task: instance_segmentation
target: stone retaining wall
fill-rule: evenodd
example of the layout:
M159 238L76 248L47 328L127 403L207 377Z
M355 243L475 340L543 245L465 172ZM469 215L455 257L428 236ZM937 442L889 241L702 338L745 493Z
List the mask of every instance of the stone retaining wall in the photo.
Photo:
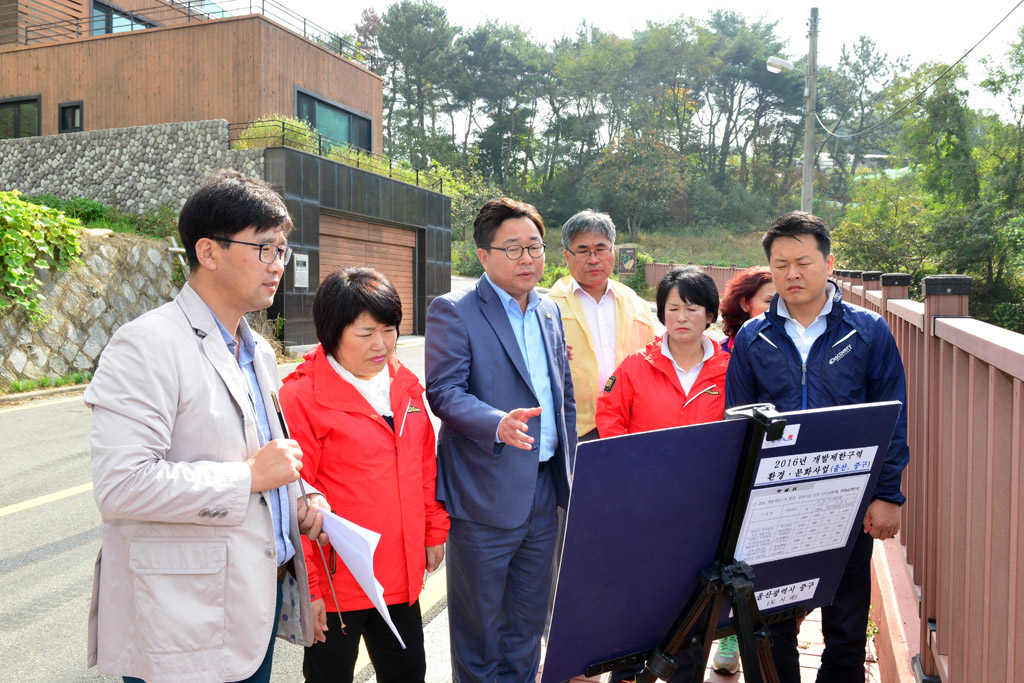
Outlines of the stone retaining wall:
M65 273L36 272L45 285L40 288L45 297L41 308L51 316L43 325L32 325L21 310L6 314L0 324L0 382L60 375L74 371L93 370L104 346L117 328L141 314L173 298L179 290L173 284L174 257L166 251L170 241L116 234L106 237L81 236L82 262Z
M263 149L230 151L228 121L214 120L113 129L5 140L0 141L0 190L17 189L28 195L51 194L62 198L87 197L124 211L144 213L166 205L178 212L209 171L220 168L232 168L250 177L264 178Z

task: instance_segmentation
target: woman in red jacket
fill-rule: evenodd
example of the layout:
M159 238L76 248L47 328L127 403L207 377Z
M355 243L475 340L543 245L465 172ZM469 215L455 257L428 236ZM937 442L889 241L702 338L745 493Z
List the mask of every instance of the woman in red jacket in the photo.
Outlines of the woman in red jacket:
M718 315L718 292L712 278L695 267L678 267L666 274L659 284L656 297L658 318L666 327L665 335L654 340L644 349L626 358L608 381L598 401L596 420L600 438L720 420L724 417L725 399L725 378L729 355L723 352L718 343L703 333Z
M380 272L365 268L351 268L331 273L320 286L311 305L319 344L305 356L305 362L285 379L280 396L292 436L303 450L301 476L325 495L336 514L382 535L374 557L374 572L383 589L390 615L408 648L404 652L387 625L333 550L327 555L329 567L325 570L319 555L308 542L304 544L316 622L327 626L304 655L303 670L306 681L352 681L360 637L364 639L379 682L423 682L426 668L418 597L423 584L424 570L435 571L442 561L449 522L447 513L435 497L436 466L434 433L422 397L424 390L416 377L393 356L402 315L401 303L395 288ZM325 581L332 581L342 613L340 619Z
M758 316L768 310L776 292L769 268L765 266L754 266L736 273L726 285L721 299L720 308L722 320L722 330L727 338L722 344L722 349L730 354L735 335L747 320Z

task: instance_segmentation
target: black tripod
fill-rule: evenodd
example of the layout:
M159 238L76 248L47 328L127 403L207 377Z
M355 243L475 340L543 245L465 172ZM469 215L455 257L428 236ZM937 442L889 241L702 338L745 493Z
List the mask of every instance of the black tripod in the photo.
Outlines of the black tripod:
M637 679L638 683L654 683L656 679L668 680L683 662L692 662L691 683L704 681L704 671L714 637L737 634L745 679L751 683L778 683L778 676L771 653L771 638L754 596L754 574L747 562L737 562L734 557L764 437L773 440L781 438L786 424L785 419L777 416L771 405L742 406L727 412L727 419L748 419L743 453L733 486L726 518L712 565L700 573L698 586L673 626L656 649L593 665L586 670L588 676L646 661L645 668ZM718 631L717 626L725 600L730 603L736 626ZM772 615L774 621L794 616L801 610L794 610Z

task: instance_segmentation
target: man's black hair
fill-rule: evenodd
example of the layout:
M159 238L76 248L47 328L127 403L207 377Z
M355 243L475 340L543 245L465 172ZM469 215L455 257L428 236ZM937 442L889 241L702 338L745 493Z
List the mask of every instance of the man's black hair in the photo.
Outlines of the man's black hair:
M253 226L258 234L283 227L286 237L293 227L283 200L270 185L264 181L245 177L236 171L224 169L215 172L189 197L181 211L178 224L179 232L191 272L198 267L196 244L201 239L230 239L238 233Z
M797 238L803 235L813 235L817 242L818 248L826 259L831 251L831 244L830 231L822 219L810 213L799 211L794 211L778 217L772 222L762 239L762 245L767 258L771 259L771 247L776 238L780 237Z

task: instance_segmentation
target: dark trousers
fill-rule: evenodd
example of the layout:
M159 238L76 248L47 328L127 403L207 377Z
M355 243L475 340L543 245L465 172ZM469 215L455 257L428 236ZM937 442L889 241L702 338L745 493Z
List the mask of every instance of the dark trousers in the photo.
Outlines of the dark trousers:
M447 543L447 588L452 664L452 678L455 683L531 683L535 680L540 658L540 641L545 624L557 530L556 497L551 466L547 466L538 474L531 513L523 525L514 529L501 529L453 517Z
M816 679L818 683L863 683L865 676L864 662L867 637L866 632L870 606L870 568L873 540L869 533L861 533L856 541L852 555L841 580L832 605L822 608L821 613L825 648L821 657L821 665ZM772 652L781 683L800 683L796 620L791 619L772 627L773 645Z
M277 589L275 615L273 625L270 641L264 658L259 668L249 677L235 683L269 683L271 674L274 648L276 638L277 626L282 607L282 593L280 580L278 581ZM127 676L123 678L124 683L146 683L141 679Z
M317 643L305 649L303 663L303 672L307 683L352 683L360 638L365 640L367 651L375 670L376 680L382 683L422 683L425 678L426 667L421 613L418 600L411 605L405 603L388 606L389 614L407 647L404 651L387 624L375 608L342 612L346 633L342 633L341 622L336 612L328 612L326 641Z

